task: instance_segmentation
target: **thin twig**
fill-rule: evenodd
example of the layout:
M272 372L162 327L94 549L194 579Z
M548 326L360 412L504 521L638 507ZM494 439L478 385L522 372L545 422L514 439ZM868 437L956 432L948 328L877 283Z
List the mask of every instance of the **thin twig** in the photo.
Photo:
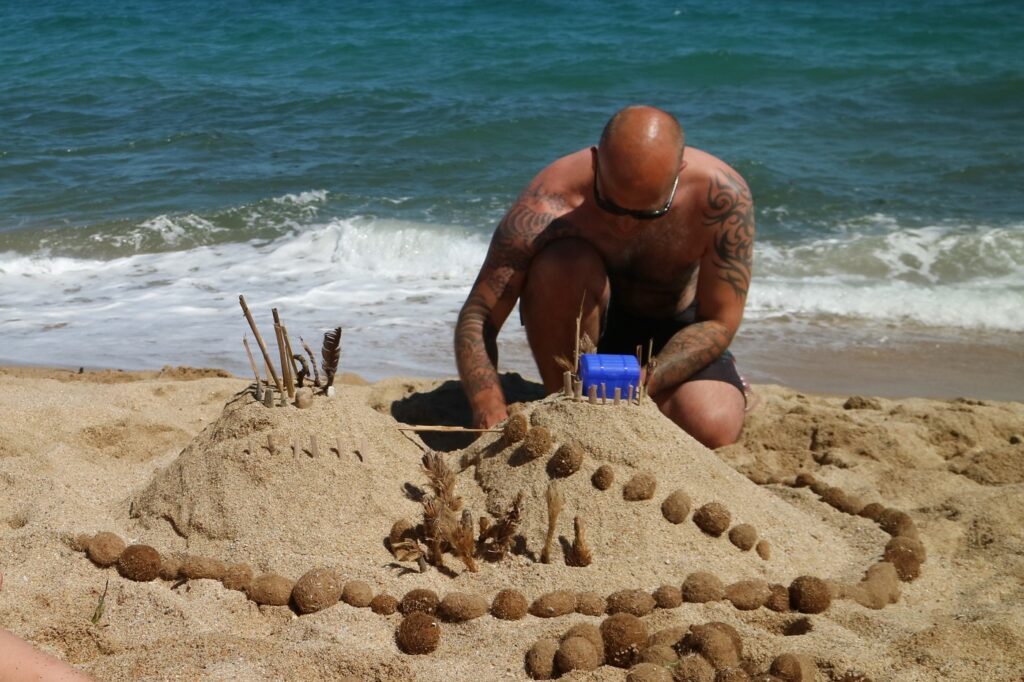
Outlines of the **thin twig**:
M239 295L239 299L240 305L263 355L266 366L269 374L274 381L278 391L283 391L283 385L275 370L265 343L260 333L253 317L247 305L244 295Z

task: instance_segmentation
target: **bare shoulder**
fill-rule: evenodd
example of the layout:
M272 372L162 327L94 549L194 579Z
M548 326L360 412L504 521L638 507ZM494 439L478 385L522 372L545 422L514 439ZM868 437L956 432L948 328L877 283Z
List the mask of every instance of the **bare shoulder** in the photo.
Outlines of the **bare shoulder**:
M734 198L738 201L742 201L752 206L752 196L748 185L739 172L717 157L698 149L687 147L684 157L687 163L687 170L691 175L691 180L699 203L706 210L727 199Z
M560 215L567 213L580 205L584 199L584 189L590 176L590 156L589 147L557 159L542 170L535 176L520 195L516 202L527 204L532 208Z

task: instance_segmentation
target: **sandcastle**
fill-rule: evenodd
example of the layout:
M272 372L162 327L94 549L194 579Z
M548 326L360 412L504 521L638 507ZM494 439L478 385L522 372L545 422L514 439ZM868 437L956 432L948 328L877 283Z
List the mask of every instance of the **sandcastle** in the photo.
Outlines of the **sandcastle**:
M598 619L563 626L564 636L552 638L547 627L521 656L524 673L539 678L606 665L633 668L630 679L707 679L773 674L776 679L811 679L813 664L801 654L759 652L746 658L734 632L718 625L721 604L740 612L819 614L841 600L877 610L898 599L900 582L917 578L926 555L910 517L879 502L866 503L805 473L771 491L748 480L672 425L643 397L616 408L579 397L578 390L517 406L502 431L486 432L469 447L446 455L401 432L390 415L372 409L366 392L321 390L268 409L260 382L226 404L224 412L132 500L131 515L147 545L130 545L110 533L78 538L78 546L99 566L113 566L129 580L217 580L265 608L289 608L299 615L349 607L392 622L396 648L405 655L438 655L449 628L470 628L482 619L533 626L576 618ZM683 608L718 609L686 630L648 634L644 619ZM850 526L838 526L786 501L784 496L809 494L849 517ZM629 583L602 567L630 565ZM389 485L395 472L403 472L405 486ZM577 589L583 574L588 590Z

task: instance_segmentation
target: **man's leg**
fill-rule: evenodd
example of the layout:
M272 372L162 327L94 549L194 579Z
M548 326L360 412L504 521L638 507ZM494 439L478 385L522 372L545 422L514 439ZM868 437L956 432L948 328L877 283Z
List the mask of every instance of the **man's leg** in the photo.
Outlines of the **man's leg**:
M521 296L520 308L530 346L546 389L550 394L562 389L564 368L557 363L556 356L572 360L575 346L575 322L583 300L583 316L581 328L596 344L600 333L601 319L610 297L610 288L603 259L595 249L583 240L571 237L552 242L533 258Z
M683 383L672 390L664 391L653 397L662 412L685 431L707 447L713 449L734 443L738 440L743 425L745 410L744 394L733 384L719 380L703 380L699 379Z

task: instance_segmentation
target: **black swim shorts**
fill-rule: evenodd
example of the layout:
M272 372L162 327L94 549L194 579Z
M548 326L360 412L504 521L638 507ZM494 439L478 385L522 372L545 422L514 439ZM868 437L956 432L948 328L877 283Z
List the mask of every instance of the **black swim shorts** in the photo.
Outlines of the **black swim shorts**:
M697 322L697 307L696 302L672 318L658 319L634 315L622 309L621 305L616 305L614 294L602 322L602 331L597 350L601 353L635 355L637 346L642 346L645 358L649 342L653 339L653 349L656 356L672 336L682 329ZM727 350L720 357L692 375L684 383L700 380L722 381L734 386L746 397L744 384L736 368L735 359L731 352Z

